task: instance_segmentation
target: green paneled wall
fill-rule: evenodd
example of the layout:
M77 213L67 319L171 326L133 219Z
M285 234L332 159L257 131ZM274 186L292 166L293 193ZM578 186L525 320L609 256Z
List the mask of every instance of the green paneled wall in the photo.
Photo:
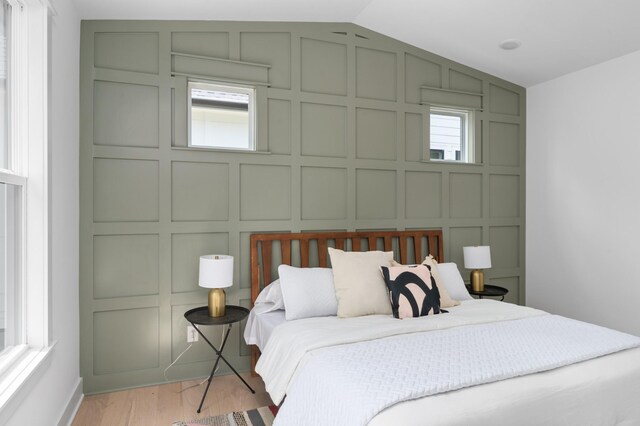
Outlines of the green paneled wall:
M463 245L491 244L494 267L487 272L491 282L509 288L508 302L524 303L524 215L525 89L351 24L112 21L83 21L81 45L81 368L86 394L164 381L163 371L187 347L184 311L206 303L206 291L197 287L198 255L209 253L229 253L236 258L235 283L228 293L228 302L249 306L249 236L252 232L277 231L443 228L446 259L462 264ZM208 75L211 80L257 80L257 152L229 152L187 148L186 74ZM476 113L477 164L438 163L428 161L428 106L419 104L424 98L437 103L478 102L484 108ZM200 341L167 372L170 380L205 376L210 370L211 351ZM234 327L225 354L241 370L248 370L249 356L241 336L242 327ZM213 339L220 339L220 330L206 330Z

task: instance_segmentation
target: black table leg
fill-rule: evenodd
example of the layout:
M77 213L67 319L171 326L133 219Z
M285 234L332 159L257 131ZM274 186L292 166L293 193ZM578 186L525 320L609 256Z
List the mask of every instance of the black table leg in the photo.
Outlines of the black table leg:
M219 361L221 357L221 352L224 348L231 329L230 325L225 335L220 351L214 349L217 354L217 358L211 371L206 388L198 408L197 413L201 413L201 408L203 404L209 389L214 374L217 368ZM198 329L195 325L193 325L196 329L207 342L210 346L214 347L211 344Z
M214 351L217 355L217 357L210 375L208 379L208 383L197 411L197 413L201 413L201 408L203 404L207 394L213 377L221 358L225 363L236 375L254 395L256 393L251 387L240 375L230 363L226 360L222 354L232 327L232 324L229 325L221 346L219 351L198 328L194 323L191 323L194 328L207 343Z

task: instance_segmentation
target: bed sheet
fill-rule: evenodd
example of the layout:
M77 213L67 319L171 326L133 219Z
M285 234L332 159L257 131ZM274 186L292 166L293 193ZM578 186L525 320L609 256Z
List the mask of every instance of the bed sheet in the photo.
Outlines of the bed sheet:
M262 351L265 347L274 329L279 325L286 322L285 314L285 310L276 310L271 312L259 313L254 309L252 309L247 320L247 322L244 333L245 342L249 345L256 345Z

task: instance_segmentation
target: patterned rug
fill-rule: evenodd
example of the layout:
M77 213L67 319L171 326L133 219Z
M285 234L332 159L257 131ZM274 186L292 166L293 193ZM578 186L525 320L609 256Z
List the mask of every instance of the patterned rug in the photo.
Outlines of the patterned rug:
M171 426L198 426L202 425L213 426L271 426L277 413L278 409L276 406L269 406L267 407L261 407L250 410L237 412L187 421L182 421L174 422Z

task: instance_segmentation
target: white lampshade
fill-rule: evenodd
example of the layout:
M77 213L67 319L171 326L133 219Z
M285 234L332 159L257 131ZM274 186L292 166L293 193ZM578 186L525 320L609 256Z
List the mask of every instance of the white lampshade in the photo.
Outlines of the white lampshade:
M226 255L205 255L200 256L199 269L199 286L206 288L224 288L232 286L233 282L233 266L234 260L232 256Z
M491 268L491 261L490 246L469 246L467 247L463 247L464 263L465 268L470 269L482 269Z

